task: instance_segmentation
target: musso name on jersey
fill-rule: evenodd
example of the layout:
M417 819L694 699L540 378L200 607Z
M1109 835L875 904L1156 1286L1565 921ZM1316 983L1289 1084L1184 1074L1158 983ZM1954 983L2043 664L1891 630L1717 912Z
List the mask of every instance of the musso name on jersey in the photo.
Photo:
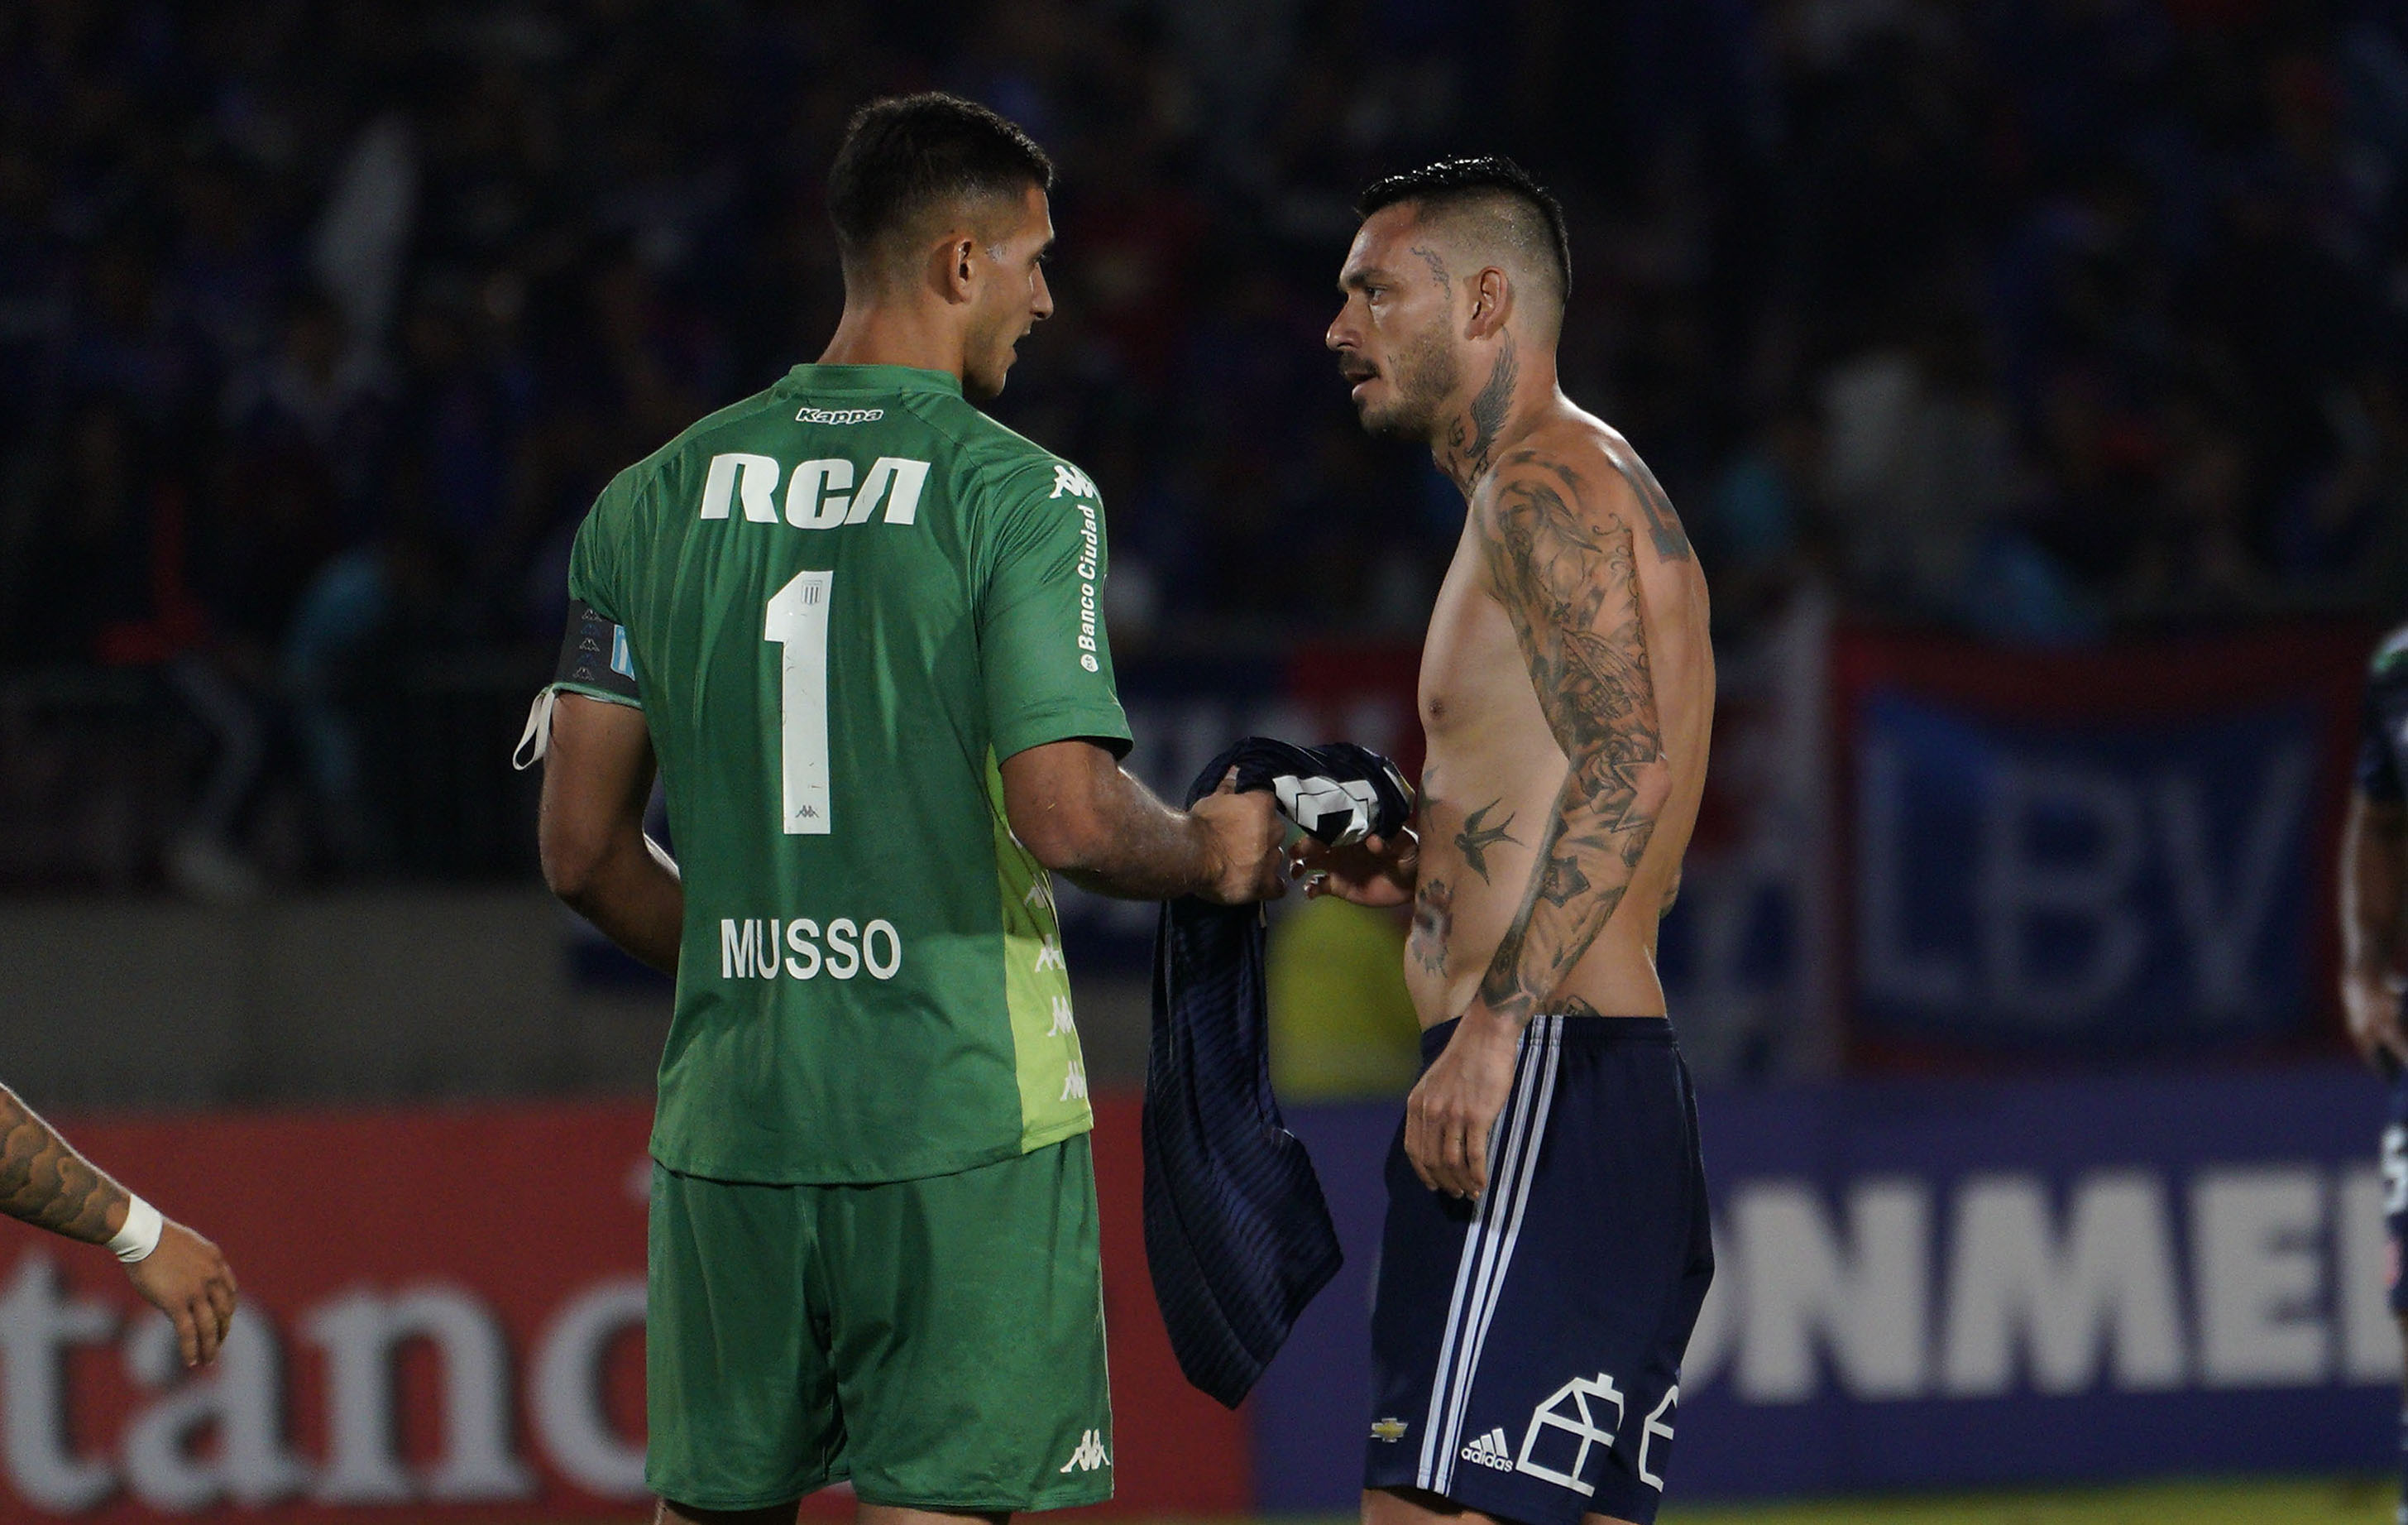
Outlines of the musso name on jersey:
M719 922L722 978L789 979L807 981L824 974L838 980L849 980L863 972L880 981L891 980L902 966L903 951L899 933L892 923L880 917L859 925L851 917L834 917L824 928L812 918L724 918Z

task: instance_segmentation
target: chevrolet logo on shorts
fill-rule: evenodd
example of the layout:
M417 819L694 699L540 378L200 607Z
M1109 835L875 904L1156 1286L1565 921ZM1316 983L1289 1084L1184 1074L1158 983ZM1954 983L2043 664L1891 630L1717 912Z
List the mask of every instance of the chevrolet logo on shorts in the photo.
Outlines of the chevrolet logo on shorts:
M1371 1438L1383 1442L1394 1443L1401 1440L1409 1429L1407 1422L1392 1417L1376 1419L1370 1427Z

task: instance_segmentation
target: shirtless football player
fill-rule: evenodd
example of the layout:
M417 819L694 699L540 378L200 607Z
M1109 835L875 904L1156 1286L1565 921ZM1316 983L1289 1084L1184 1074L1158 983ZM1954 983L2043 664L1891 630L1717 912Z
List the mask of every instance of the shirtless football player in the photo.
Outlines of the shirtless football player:
M1345 305L1326 334L1366 428L1424 440L1468 501L1467 521L1429 624L1418 694L1428 749L1412 839L1297 855L1311 892L1414 909L1405 972L1424 1028L1424 1065L1386 1173L1390 1198L1373 1320L1374 1393L1364 1499L1366 1525L1484 1518L1542 1525L1655 1519L1674 1429L1680 1364L1713 1268L1693 1102L1654 965L1658 919L1673 899L1703 784L1714 690L1705 583L1670 502L1628 442L1558 390L1555 351L1570 280L1568 241L1555 199L1510 160L1451 160L1373 185L1340 280Z

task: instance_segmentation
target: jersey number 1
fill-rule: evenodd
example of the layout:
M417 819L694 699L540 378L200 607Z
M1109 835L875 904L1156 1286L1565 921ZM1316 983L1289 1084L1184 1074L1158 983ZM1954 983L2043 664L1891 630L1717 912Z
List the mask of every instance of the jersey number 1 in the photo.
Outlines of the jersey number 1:
M833 570L807 570L798 574L768 600L764 640L782 647L781 728L783 831L787 834L824 835L830 832L830 773L827 719L827 634Z

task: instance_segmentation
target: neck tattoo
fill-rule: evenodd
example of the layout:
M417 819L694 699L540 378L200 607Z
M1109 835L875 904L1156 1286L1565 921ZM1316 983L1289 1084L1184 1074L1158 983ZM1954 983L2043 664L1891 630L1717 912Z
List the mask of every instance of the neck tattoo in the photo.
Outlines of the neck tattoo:
M1479 478L1487 470L1495 441L1503 424L1519 374L1514 340L1510 332L1503 337L1490 378L1469 405L1468 415L1450 420L1445 442L1436 453L1439 464L1469 498Z

